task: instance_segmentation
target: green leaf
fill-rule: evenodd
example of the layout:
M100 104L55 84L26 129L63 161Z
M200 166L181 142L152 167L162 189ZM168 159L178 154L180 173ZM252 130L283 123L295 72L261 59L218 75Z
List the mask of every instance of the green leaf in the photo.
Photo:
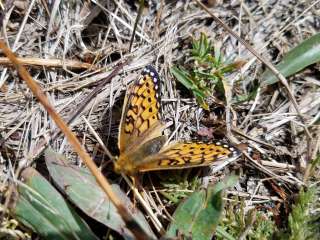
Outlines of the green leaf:
M227 179L223 182L218 183L214 186L209 186L207 190L201 190L193 193L189 198L179 205L174 214L173 218L174 218L169 227L166 237L176 237L179 233L194 240L210 240L213 236L223 209L222 191L227 188L234 185L237 180L237 177L232 176Z
M315 63L320 61L320 33L315 35L304 41L294 48L287 53L279 64L276 65L276 68L286 77L290 76L298 72L308 66ZM278 82L278 78L268 69L262 74L262 87Z
M176 79L188 89L192 91L193 91L194 94L199 96L203 98L207 97L206 96L198 87L193 81L189 75L188 72L183 69L179 69L178 67L172 67L170 71L176 78Z
M212 47L211 48L211 43L208 39L206 35L203 33L201 33L200 38L201 39L195 40L193 41L191 53L193 57L194 58L201 62L206 61L207 59L210 55Z
M70 200L89 216L104 224L110 228L116 231L126 239L132 239L134 238L132 234L127 228L125 224L114 205L113 205L97 183L95 179L87 169L74 166L68 166L63 156L56 153L49 148L45 153L46 163L50 174L54 181L63 192L68 196ZM150 239L156 239L143 215L137 208L132 213L132 214L137 222L145 231L150 234ZM133 209L134 207L129 198L121 190L118 185L113 184L112 189L117 196L128 209Z
M52 187L48 181L44 178L33 168L28 168L23 171L21 175L25 182L18 185L18 196L15 203L11 208L12 213L16 216L18 220L38 234L44 239L98 239L91 231L87 225L65 201L61 195Z
M206 94L205 93L206 89L205 89L202 91L193 81L188 73L188 72L183 69L179 69L178 67L172 67L170 70L172 74L176 77L176 79L188 89L192 91L197 100L198 103L206 110L210 109L205 101Z

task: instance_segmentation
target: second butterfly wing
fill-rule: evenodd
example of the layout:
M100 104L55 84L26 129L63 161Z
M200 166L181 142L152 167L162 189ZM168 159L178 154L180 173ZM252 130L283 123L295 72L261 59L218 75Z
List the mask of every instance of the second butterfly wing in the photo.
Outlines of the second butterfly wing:
M137 171L142 172L157 170L170 169L178 169L194 167L203 166L207 166L215 162L234 159L238 157L240 154L240 151L228 144L217 141L209 143L198 142L176 143L171 144L164 148L158 153L152 155L146 158L136 166Z

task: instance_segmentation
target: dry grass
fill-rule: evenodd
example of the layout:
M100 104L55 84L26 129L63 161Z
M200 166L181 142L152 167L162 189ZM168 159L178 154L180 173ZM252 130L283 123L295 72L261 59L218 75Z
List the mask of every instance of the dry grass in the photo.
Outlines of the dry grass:
M54 1L54 5L48 7L46 1L30 1L29 6L22 1L14 1L6 6L1 36L28 67L33 78L39 83L62 118L68 119L73 109L77 108L93 88L108 75L120 60L131 59L118 75L114 77L74 120L70 125L93 157L102 160L96 138L88 128L83 116L88 120L93 128L100 131L112 142L117 134L118 117L110 118L121 106L121 101L127 85L133 81L145 65L154 64L162 79L162 103L164 118L169 127L166 132L171 140L191 139L201 127L206 128L203 121L209 117L188 94L181 95L169 70L175 64L186 60L186 50L193 37L199 36L200 32L205 32L226 57L232 59L242 59L248 62L238 73L228 76L227 80L233 87L233 94L246 94L252 87L254 80L258 80L264 68L248 50L218 25L192 1L165 2L151 1L150 7L146 8L138 26L132 52L127 52L137 10L136 6L124 1L104 1ZM305 185L305 168L320 151L320 130L317 124L320 114L319 70L315 65L289 79L289 88L296 100L304 120L300 118L281 83L267 88L259 88L255 99L229 106L225 123L228 137L235 143L246 142L254 151L253 159L247 154L227 169L244 169L236 191L230 191L228 196L237 195L247 199L247 209L266 202L284 202L296 187ZM235 1L224 3L220 0L211 11L248 42L267 60L275 63L290 49L303 40L319 31L320 1L283 1ZM5 59L1 57L0 94L0 147L1 187L2 191L15 177L14 172L19 164L36 166L41 142L52 139L50 134L56 130L56 126L36 100ZM145 186L142 196L155 215L166 225L170 216L166 209L170 204L155 193L164 189ZM72 163L82 165L62 135L51 144L55 149L68 157ZM216 175L222 176L229 173L225 168L218 172L212 171L203 178L203 182L214 181ZM268 181L273 185L284 184L285 188L268 186ZM28 60L36 57L36 65ZM111 173L112 165L107 165Z

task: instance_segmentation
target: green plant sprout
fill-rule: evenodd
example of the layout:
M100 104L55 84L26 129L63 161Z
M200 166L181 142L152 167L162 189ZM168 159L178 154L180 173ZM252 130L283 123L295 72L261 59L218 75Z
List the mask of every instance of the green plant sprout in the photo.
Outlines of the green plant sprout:
M187 89L191 90L197 101L200 106L208 111L209 109L208 103L206 102L206 98L208 97L215 91L222 94L223 97L225 95L224 90L223 83L224 79L224 75L232 72L242 66L243 62L241 61L236 61L232 63L228 64L224 59L220 52L220 51L214 49L212 42L208 40L208 37L203 33L201 33L200 38L193 41L192 45L192 49L190 51L191 59L190 57L191 62L189 70L187 70L181 66L175 66L171 68L171 72L180 83L184 85Z

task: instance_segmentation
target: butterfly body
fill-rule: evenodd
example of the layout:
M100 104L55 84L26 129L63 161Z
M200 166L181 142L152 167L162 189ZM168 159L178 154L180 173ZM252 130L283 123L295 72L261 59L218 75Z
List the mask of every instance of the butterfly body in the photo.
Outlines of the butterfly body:
M166 141L166 137L162 133L165 127L160 118L160 80L158 74L153 67L147 66L143 71L140 78L135 81L128 89L125 97L121 121L120 124L118 145L120 152L119 157L115 164L115 171L119 173L124 173L133 176L140 172L168 169L177 169L201 166L206 166L216 162L238 157L240 153L237 149L225 143L217 142L204 143L200 142L182 142L172 143L164 147L163 146Z
M124 173L128 175L133 176L135 175L142 170L144 161L145 159L158 153L165 142L167 137L163 136L159 136L159 137L153 139L143 144L139 147L131 152L126 152L120 155L118 159L115 164L115 171L119 173Z

